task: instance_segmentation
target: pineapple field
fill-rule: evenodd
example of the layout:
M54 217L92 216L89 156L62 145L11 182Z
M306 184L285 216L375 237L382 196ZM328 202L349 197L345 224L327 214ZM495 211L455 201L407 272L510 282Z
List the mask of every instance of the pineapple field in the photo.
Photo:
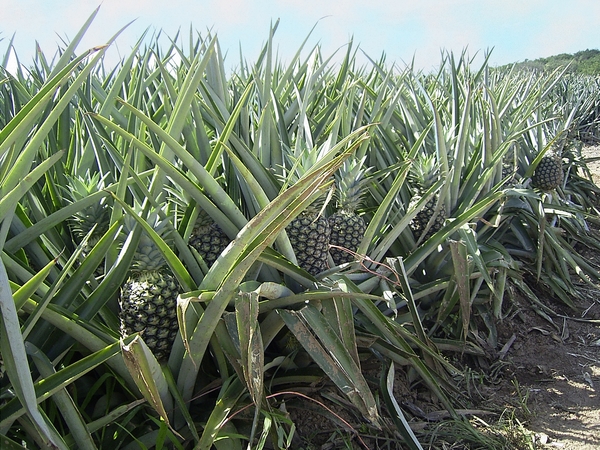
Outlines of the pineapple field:
M600 384L600 190L592 173L600 154L588 151L600 142L600 84L597 77L574 74L561 67L550 73L474 63L467 54L441 53L439 71L428 73L374 59L359 65L353 41L332 56L304 42L289 61L281 61L274 47L275 22L256 61L225 59L216 35L179 34L162 46L159 36L141 39L118 63L109 66L103 54L119 38L81 53L75 49L93 21L95 12L73 40L51 57L38 51L33 62L9 71L10 41L0 67L0 436L1 448L228 449L254 448L475 449L541 448L568 438L550 419L556 411L577 414L577 407L586 408L589 426L599 415L594 389ZM557 403L546 388L576 380L580 402L551 410ZM576 438L600 445L583 426ZM559 374L552 359L563 361Z

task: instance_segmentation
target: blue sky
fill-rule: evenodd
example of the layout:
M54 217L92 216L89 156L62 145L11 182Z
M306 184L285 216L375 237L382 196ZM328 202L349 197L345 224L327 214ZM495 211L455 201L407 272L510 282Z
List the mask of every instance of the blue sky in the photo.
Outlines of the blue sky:
M15 32L14 46L21 62L27 65L34 55L36 40L46 56L52 56L61 40L73 38L90 14L100 5L100 10L78 51L102 44L128 22L135 20L119 37L107 56L114 61L127 54L146 28L152 33L161 30L169 36L174 36L179 28L187 33L191 27L203 34L209 28L216 32L223 51L228 53L226 61L232 68L237 65L240 44L245 59L252 63L267 38L270 23L278 19L280 23L274 39L283 60L294 54L315 24L315 29L309 39L309 48L319 43L326 57L344 47L352 37L361 50L375 60L385 53L387 62L403 66L414 58L416 67L428 71L439 63L442 48L459 54L466 48L471 57L479 58L492 47L491 65L496 65L588 49L600 49L600 0L278 0L105 0L100 4L100 0L0 0L0 56L5 54L9 41Z

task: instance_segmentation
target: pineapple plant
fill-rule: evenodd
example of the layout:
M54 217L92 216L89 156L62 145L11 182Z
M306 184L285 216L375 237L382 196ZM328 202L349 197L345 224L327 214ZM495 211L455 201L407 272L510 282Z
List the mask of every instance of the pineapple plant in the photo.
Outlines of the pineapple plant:
M550 151L541 158L532 176L532 185L544 191L550 191L557 188L563 181L564 176L562 168L562 164L559 154L553 151Z
M439 208L436 212L436 208L440 195L436 193L415 216L410 225L413 232L418 240L426 240L436 232L440 230L444 224L447 215L444 203L440 204ZM415 204L420 200L427 190L431 188L439 178L439 172L434 155L424 155L417 158L412 165L410 173L413 185L416 190L416 194L411 200L411 206Z
M229 244L231 240L219 226L205 211L201 210L190 236L189 243L200 255L209 268L215 262L218 257Z
M123 337L139 332L148 346L159 361L166 359L178 331L178 325L176 309L177 299L180 292L179 285L175 277L167 266L162 254L154 242L146 233L142 233L137 249L135 253L130 276L121 288L119 303L120 332ZM157 214L153 213L148 220L158 234L164 237L165 226L168 219L160 220ZM129 230L133 228L129 222Z
M325 204L324 199L320 198L303 211L285 228L296 257L299 267L316 276L328 268L328 260L331 229L329 222L323 213ZM298 158L287 155L293 163L293 168L291 172L289 181L294 182L298 180L316 164L319 158L317 149L305 150Z
M345 161L343 165L336 174L336 188L337 211L330 216L328 220L331 229L330 246L330 253L336 265L352 262L355 258L353 254L357 249L364 236L367 226L364 218L356 213L362 201L365 191L366 174L368 170L363 167L364 159L360 160L354 159Z

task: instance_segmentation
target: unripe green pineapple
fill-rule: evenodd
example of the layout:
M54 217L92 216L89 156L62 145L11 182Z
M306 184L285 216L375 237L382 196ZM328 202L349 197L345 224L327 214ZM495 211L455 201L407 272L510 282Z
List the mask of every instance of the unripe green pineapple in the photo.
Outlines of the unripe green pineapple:
M178 283L165 262L162 254L149 236L144 232L141 237L135 254L130 277L122 286L119 304L120 331L124 337L136 332L140 332L145 342L152 351L158 360L164 360L168 355L178 331L178 325L176 308L177 300L180 291ZM160 221L154 213L149 219L155 230L164 238L164 228L167 221Z
M299 266L314 276L328 268L329 243L331 232L331 228L328 221L323 215L324 207L323 199L319 199L302 212L285 228L296 257ZM286 155L288 160L292 165L288 182L292 184L296 182L314 166L319 160L318 149L307 149L297 157L290 154Z
M213 220L210 216L203 211L201 211L195 225L190 237L189 243L200 255L209 268L215 262L218 257L229 244L232 240L225 233Z
M437 192L416 215L411 222L410 226L417 240L426 240L442 228L446 220L447 214L444 203L440 204L436 212L436 208L439 198ZM417 159L412 166L410 172L412 181L415 186L417 193L411 200L411 206L420 201L425 192L435 184L439 176L437 167L434 155L424 155Z
M173 275L164 271L147 271L133 272L131 276L121 289L120 309L121 335L126 336L140 331L145 342L159 361L167 357L178 331L178 326L176 310L177 300L179 293L178 283Z
M339 210L329 217L329 222L331 229L330 245L331 245L330 253L335 264L338 265L356 260L355 253L363 238L367 228L367 224L362 217L358 215L353 211Z
M331 232L331 228L327 219L321 214L318 207L311 206L304 211L297 217L286 227L286 231L295 254L298 261L299 266L311 274L316 275L327 269L328 265L327 261L329 248L329 243Z
M421 238L421 235L425 232L423 240L426 240L442 228L444 224L447 215L446 213L445 206L442 204L436 214L435 209L439 198L437 194L435 194L416 215L410 225L417 238ZM422 197L418 195L411 200L411 204L419 201ZM425 231L429 223L433 217L433 221L429 229Z
M502 160L501 171L501 178L504 182L503 188L509 188L516 187L520 182L520 176L518 164L516 160L516 156L513 151L512 153L505 155Z
M364 158L362 160L354 159L345 161L344 164L336 174L336 193L338 210L328 218L331 229L330 246L330 253L335 264L338 265L354 261L356 258L354 254L363 239L367 226L362 216L359 216L356 212L360 205L365 192L365 186L366 182L365 175L367 171L363 168Z
M533 186L545 191L549 191L555 189L561 185L564 177L562 167L562 163L559 156L554 153L547 154L542 157L535 170L532 177L532 182Z

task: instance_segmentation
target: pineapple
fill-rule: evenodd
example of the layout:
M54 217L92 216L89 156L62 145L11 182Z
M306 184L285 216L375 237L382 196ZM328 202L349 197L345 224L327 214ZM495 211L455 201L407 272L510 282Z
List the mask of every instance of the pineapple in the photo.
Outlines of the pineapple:
M179 290L178 282L168 268L160 251L148 235L144 232L141 237L135 254L130 277L122 286L119 302L120 310L119 314L121 335L125 337L133 333L140 332L145 342L159 361L167 358L178 330L176 307ZM159 234L164 234L164 227L167 221L160 221L156 214L151 214L149 221Z
M84 255L88 253L97 243L109 228L110 216L110 210L106 196L98 202L89 206L74 214L70 221L71 229L76 239L79 244L89 232L96 226L95 230L90 237L84 250ZM96 173L91 176L88 170L84 176L68 177L67 198L73 203L83 199L100 190L104 189L104 180L100 178L100 174Z
M545 191L549 191L557 188L562 183L564 175L563 176L562 163L558 153L550 152L542 157L535 170L532 177L532 182L533 186Z
M517 158L516 149L513 147L508 153L504 155L501 161L501 172L500 176L503 181L503 188L513 188L517 186L520 182L520 178L518 162ZM499 179L494 180L499 183L500 179Z
M299 266L311 274L315 276L328 268L329 243L331 232L331 228L327 219L323 214L324 206L324 201L319 199L304 210L285 228L296 257ZM295 182L311 169L317 162L319 157L317 148L302 152L298 158L291 155L287 155L293 165L293 169L290 175L290 181Z
M306 209L286 227L286 231L300 267L313 275L317 275L327 269L328 265L328 254L331 230L328 220L321 214L320 201Z
M413 232L418 240L426 240L443 227L446 217L446 211L443 202L436 214L436 207L440 196L436 193L415 216L410 225ZM424 155L415 161L411 169L411 178L416 187L417 192L411 201L411 205L417 203L422 197L422 196L438 179L439 174L434 155Z
M206 212L201 211L195 225L190 237L189 243L200 255L209 268L215 262L218 257L229 244L231 240Z
M336 175L336 182L337 188L336 193L338 210L328 218L331 229L330 246L330 253L336 265L352 262L355 258L353 254L357 249L364 236L367 226L363 218L356 213L365 191L365 175L367 171L363 168L364 158L360 159L346 160Z

